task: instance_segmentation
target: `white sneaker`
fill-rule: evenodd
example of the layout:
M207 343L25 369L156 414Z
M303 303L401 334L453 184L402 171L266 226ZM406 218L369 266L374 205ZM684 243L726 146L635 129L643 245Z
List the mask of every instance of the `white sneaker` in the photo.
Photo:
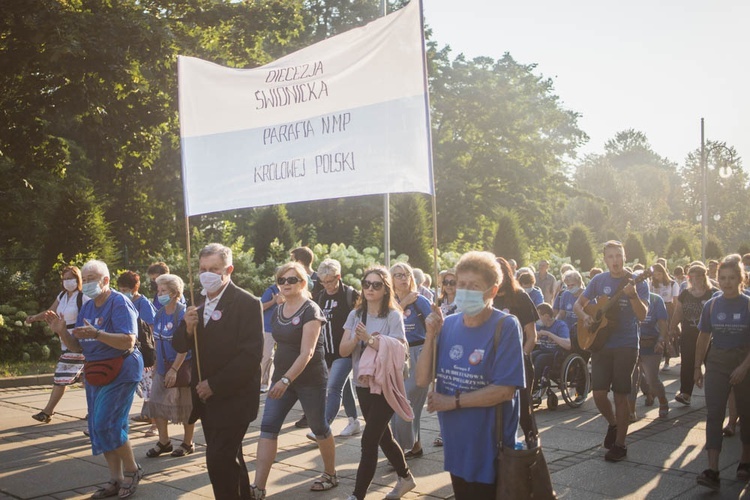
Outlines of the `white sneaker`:
M339 436L347 437L355 435L361 433L361 425L358 419L350 417L349 422L345 428L340 432Z
M317 439L315 435L312 431L311 431L306 434L306 436L307 438L312 441L316 443L317 443Z
M672 369L671 368L669 364L670 363L665 363L661 370L663 372L668 372Z
M417 487L413 477L410 472L406 478L399 477L396 485L392 491L388 493L385 497L386 500L395 500L400 499L403 495Z

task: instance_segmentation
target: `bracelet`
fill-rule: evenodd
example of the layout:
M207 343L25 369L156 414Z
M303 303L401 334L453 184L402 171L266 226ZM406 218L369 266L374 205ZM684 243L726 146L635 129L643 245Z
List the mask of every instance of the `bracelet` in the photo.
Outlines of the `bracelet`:
M178 371L178 370L173 367L175 366L171 366L170 369L171 370L175 371L176 374Z
M102 331L101 329L97 329L96 332L95 337L94 335L93 339L97 339L101 333Z
M460 390L456 390L455 395L455 405L456 405L455 409L461 409L460 398Z

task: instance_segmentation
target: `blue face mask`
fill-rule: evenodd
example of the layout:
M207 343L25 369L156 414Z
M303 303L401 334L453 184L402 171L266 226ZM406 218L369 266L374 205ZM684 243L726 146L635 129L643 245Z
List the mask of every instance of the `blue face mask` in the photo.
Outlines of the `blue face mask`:
M82 284L82 293L91 299L94 299L102 293L102 289L99 282L90 282Z
M133 297L133 293L131 292L122 292L126 297L132 301Z
M476 290L456 289L455 303L458 311L468 316L474 316L478 314L486 307L486 303L484 297L485 292Z
M171 299L170 295L158 295L157 298L159 303L163 306L167 305L171 300Z

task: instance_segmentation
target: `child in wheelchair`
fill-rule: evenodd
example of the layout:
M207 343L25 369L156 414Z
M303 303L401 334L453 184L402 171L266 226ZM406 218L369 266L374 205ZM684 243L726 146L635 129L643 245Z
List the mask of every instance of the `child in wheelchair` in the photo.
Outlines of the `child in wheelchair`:
M541 403L541 399L550 387L550 380L558 377L551 374L551 369L555 366L559 367L571 351L572 347L568 325L563 321L555 319L552 306L547 303L543 303L536 307L540 318L537 327L537 345L531 355L535 375L534 388L532 394L532 405L537 406Z

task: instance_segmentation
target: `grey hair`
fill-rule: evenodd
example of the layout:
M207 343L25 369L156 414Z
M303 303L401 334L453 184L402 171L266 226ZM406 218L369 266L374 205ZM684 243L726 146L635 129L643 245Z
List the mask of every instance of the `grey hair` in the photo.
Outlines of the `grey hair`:
M213 255L218 255L225 266L227 267L232 265L232 250L228 247L225 246L218 243L210 243L201 250L199 254L199 259Z
M81 274L84 274L88 272L95 272L101 278L105 277L110 277L110 275L107 264L102 261L98 260L91 260L86 262L81 269Z
M157 285L165 285L172 295L176 294L180 296L183 294L184 288L184 283L182 279L178 276L173 274L164 274L157 277L156 280Z
M425 275L423 271L421 269L417 268L413 268L414 279L418 287L423 285L423 284L425 280Z
M341 274L341 265L339 261L331 258L327 258L318 265L317 274L322 277L323 276L336 276Z
M572 270L565 272L563 276L563 282L568 279L575 279L579 286L583 284L583 280L581 274L576 270Z

